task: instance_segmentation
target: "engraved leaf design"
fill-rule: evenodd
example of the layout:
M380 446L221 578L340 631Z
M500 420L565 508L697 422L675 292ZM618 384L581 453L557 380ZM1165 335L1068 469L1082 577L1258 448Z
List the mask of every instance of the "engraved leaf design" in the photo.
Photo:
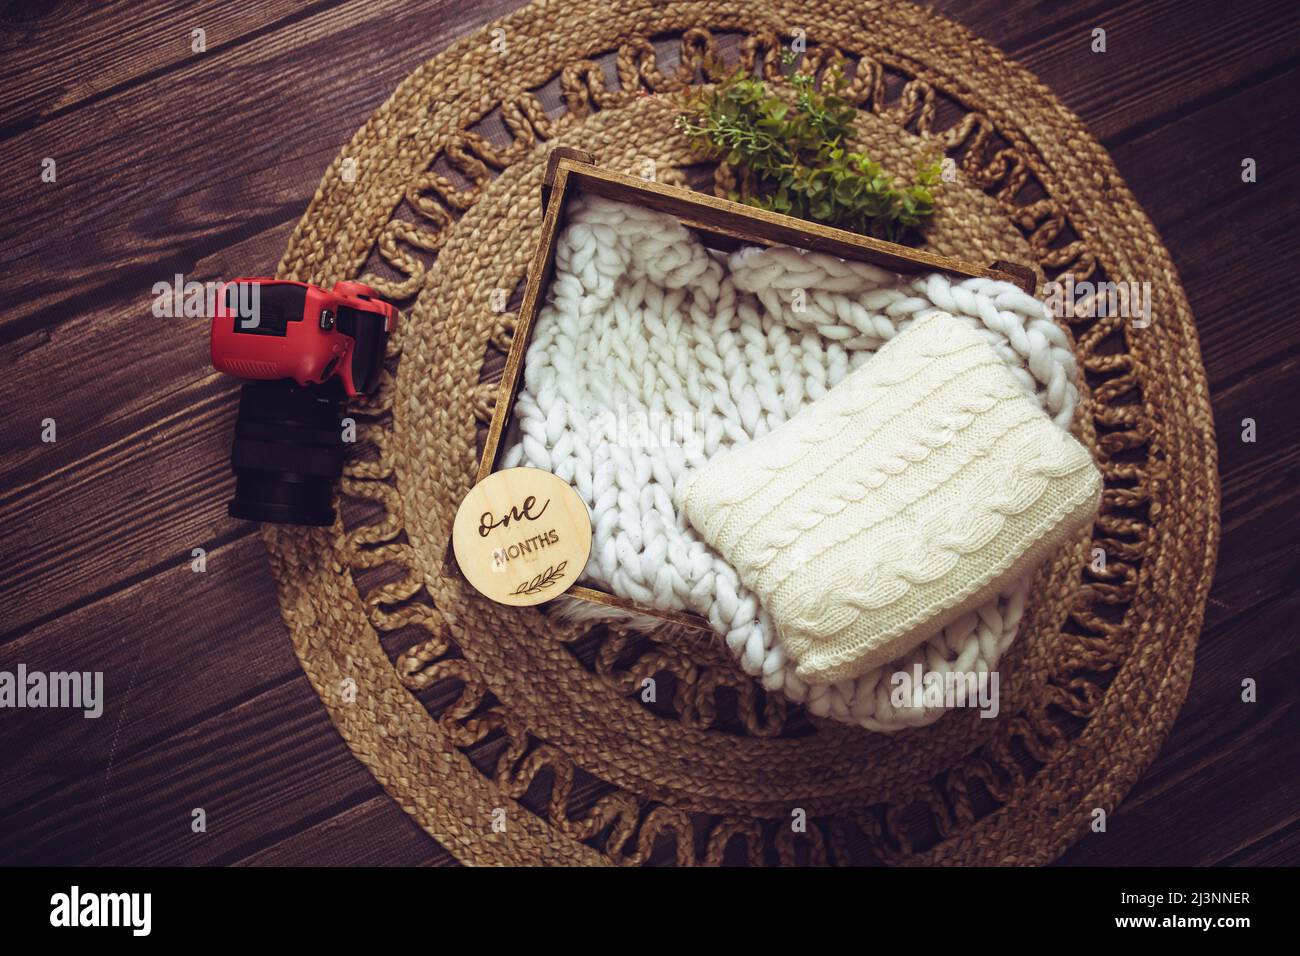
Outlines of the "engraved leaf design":
M516 595L529 595L537 593L550 587L560 580L567 565L567 561L561 561L558 565L548 568L529 581L522 582L511 594Z

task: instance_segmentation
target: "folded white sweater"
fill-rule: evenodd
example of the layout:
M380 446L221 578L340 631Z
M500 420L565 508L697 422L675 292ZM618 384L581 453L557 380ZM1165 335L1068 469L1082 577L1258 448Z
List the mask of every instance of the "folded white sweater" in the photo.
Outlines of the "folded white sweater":
M680 503L691 524L735 569L768 611L801 679L817 685L856 677L899 657L1033 569L1096 513L1102 481L1086 448L1050 421L1036 400L1019 385L1005 363L977 333L945 314L917 321L842 382L771 433L710 461L687 484Z

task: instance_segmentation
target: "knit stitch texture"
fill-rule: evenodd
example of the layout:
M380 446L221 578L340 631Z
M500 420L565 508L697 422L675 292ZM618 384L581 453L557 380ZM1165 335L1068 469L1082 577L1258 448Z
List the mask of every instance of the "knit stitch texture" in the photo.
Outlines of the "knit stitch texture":
M904 657L852 680L814 685L800 678L766 611L729 562L704 542L677 508L676 499L690 477L718 455L767 434L834 387L910 324L939 311L952 316L993 348L1015 380L1062 431L1069 428L1078 399L1075 359L1068 337L1039 301L1007 283L984 279L955 280L941 274L905 278L868 264L787 248L744 248L726 257L712 254L671 216L596 197L578 197L567 206L568 222L557 238L554 274L534 327L501 467L525 465L552 471L577 488L593 515L593 547L582 581L654 608L692 611L708 619L745 672L817 715L883 732L927 724L942 716L943 709L894 705L887 676L919 663L926 672L994 669L1016 636L1028 593L1028 575L954 621ZM627 614L601 605L570 599L552 604L560 614L585 621Z
M1095 513L1102 482L1089 454L1076 440L1052 424L1033 397L1023 391L998 355L973 331L941 313L914 324L883 347L872 360L769 434L711 460L685 484L680 505L693 526L736 570L743 583L758 595L802 681L828 683L854 678L898 658L1029 572Z

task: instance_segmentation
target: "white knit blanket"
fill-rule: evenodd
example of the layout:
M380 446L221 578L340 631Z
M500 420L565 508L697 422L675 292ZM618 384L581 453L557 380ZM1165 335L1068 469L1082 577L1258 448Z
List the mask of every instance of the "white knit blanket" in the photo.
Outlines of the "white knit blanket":
M1016 636L1030 578L932 636L904 658L852 680L826 685L802 683L756 597L744 588L732 567L700 540L674 504L687 478L714 455L765 434L824 393L915 319L940 310L978 329L1060 428L1069 428L1077 401L1076 366L1069 340L1039 301L1007 283L983 279L956 281L939 274L907 279L866 264L788 248L745 248L725 257L711 253L672 217L592 196L571 203L569 221L557 242L554 276L529 349L503 467L530 466L550 470L575 486L593 514L593 547L582 581L656 608L692 611L708 618L747 673L818 715L882 732L931 723L943 709L893 705L889 675L920 662L925 672L993 670ZM562 612L590 619L620 613L575 600Z

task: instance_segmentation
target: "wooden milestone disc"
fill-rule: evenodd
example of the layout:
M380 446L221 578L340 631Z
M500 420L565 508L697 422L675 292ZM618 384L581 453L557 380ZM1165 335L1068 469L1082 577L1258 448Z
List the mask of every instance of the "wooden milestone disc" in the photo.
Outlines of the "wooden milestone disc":
M516 606L538 605L557 597L575 583L588 561L593 535L589 511L577 492L564 480L545 470L522 466L490 474L465 496L454 519L452 541L457 563L466 579L480 592L495 602Z

